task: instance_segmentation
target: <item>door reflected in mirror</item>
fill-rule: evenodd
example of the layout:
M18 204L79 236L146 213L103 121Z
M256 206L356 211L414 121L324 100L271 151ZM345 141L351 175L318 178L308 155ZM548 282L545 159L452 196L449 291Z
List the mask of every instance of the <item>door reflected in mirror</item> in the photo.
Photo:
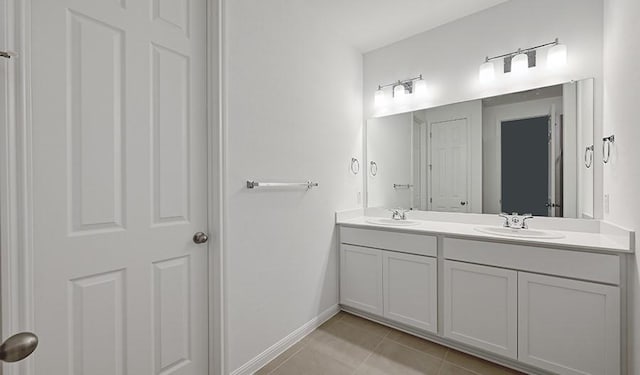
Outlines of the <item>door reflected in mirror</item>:
M402 207L420 210L496 214L502 212L530 213L536 216L593 218L593 166L586 162L583 154L593 143L593 79L569 83L372 119L367 122L367 163L377 166L377 174L367 173L367 207Z

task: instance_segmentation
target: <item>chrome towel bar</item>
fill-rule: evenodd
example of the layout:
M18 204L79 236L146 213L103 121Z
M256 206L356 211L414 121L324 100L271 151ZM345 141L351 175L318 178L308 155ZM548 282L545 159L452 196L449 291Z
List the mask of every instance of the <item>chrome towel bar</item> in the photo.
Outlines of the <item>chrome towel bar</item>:
M261 187L304 187L308 189L319 186L319 183L310 181L302 182L295 182L291 183L285 182L259 182L255 181L247 180L246 185L248 189L253 189Z

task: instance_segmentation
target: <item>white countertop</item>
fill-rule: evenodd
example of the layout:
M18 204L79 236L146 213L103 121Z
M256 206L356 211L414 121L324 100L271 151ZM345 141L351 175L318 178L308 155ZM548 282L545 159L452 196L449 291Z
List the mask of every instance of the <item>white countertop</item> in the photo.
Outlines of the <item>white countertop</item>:
M336 218L336 224L345 226L420 234L442 235L450 237L510 243L525 245L535 245L547 247L553 247L584 251L592 251L614 253L634 253L631 243L633 238L625 238L618 235L612 235L599 232L593 233L589 232L554 230L552 232L563 234L563 238L546 239L509 237L482 233L476 230L477 227L486 225L444 221L422 220L410 219L414 221L419 221L419 225L407 226L394 226L375 224L367 222L368 216L359 216L350 218Z

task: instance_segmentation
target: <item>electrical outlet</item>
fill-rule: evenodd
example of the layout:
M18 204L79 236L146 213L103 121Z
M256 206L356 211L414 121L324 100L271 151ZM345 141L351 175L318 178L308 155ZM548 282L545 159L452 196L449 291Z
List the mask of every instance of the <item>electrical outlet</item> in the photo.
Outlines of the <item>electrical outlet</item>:
M605 194L604 197L604 212L605 214L609 214L610 212L610 196L609 194Z

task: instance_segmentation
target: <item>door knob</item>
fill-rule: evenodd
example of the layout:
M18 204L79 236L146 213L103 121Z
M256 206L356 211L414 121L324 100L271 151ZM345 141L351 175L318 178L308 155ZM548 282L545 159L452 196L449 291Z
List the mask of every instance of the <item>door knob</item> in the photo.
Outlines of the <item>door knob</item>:
M202 244L207 242L208 241L208 237L205 233L201 232L198 232L194 234L193 238L193 242L197 244Z
M459 203L463 206L467 204L467 202L466 201L462 201Z
M16 362L22 360L30 355L36 348L38 344L38 339L36 335L30 332L22 332L10 337L0 345L0 361L9 362Z

